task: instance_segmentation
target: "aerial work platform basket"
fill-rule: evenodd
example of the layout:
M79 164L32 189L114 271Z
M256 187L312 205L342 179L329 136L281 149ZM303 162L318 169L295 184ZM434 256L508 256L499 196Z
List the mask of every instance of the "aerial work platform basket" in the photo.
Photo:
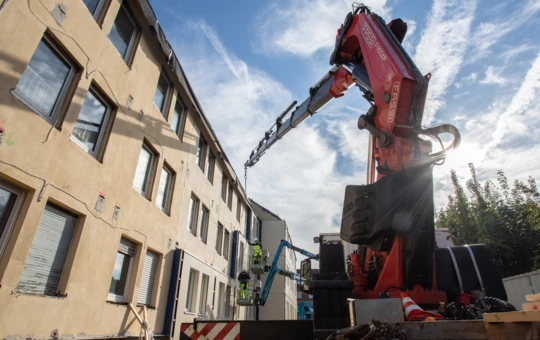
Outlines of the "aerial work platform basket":
M251 259L250 270L253 274L264 274L267 260L269 257L269 252L263 249L262 253L262 257L260 258L255 258L252 253Z

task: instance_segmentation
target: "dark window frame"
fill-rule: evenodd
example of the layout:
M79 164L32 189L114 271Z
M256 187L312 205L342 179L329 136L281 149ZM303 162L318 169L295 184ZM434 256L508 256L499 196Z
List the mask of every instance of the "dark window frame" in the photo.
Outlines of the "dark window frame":
M155 102L155 95L153 101L154 104L158 109L163 117L167 120L168 118L168 114L170 107L169 103L171 99L172 92L174 88L172 82L169 78L164 69L162 68L159 75L157 84L156 85L156 91L158 88L160 79L163 77L163 78L167 84L167 86L166 90L164 94L163 101L160 108Z
M116 117L117 107L101 89L98 85L92 82L89 87L87 93L90 92L103 104L107 107L107 109L96 144L95 150L90 150L80 141L74 135L75 127L81 112L80 110L75 123L70 138L76 145L80 147L93 157L100 161L102 160L110 135L114 121Z
M156 206L163 212L168 215L170 215L171 205L172 207L172 201L174 193L174 189L176 177L176 173L168 163L165 160L162 167L162 171L164 170L169 173L169 178L165 190L163 200L165 202L158 202L157 195L159 193L156 193ZM161 171L158 186L159 190L159 184L161 181L162 172Z
M218 226L216 242L216 252L220 255L222 255L223 247L223 242L224 230L225 230L223 225L219 222L218 221Z
M205 138L200 134L199 139L197 147L197 163L202 172L204 173L206 169L207 157L206 157L208 149L208 143L207 143Z
M215 170L216 158L212 151L211 151L208 146L207 159L207 173L206 171L207 178L212 185L213 185L214 178L215 174Z
M190 198L190 204L192 199L195 202L193 207L192 205L192 211L188 213L188 218L190 213L191 213L191 222L189 217L188 219L187 228L187 229L192 235L197 236L198 234L198 221L199 213L201 202L199 198L193 193L191 193Z
M60 126L61 117L63 119L68 107L71 103L74 92L78 85L79 80L77 79L81 72L82 68L60 43L59 43L47 30L37 45L31 58L33 57L40 43L42 42L49 47L58 58L70 67L70 69L55 102L50 115L42 111L36 107L21 93L17 89L17 87L11 90L11 94L22 103L33 111L50 124L57 128ZM22 80L22 73L20 78L17 84Z
M201 203L200 206L200 216L197 216L202 219L203 215L204 216L203 212L206 213L206 218L204 221L200 219L199 232L199 238L203 243L207 244L208 234L209 230L210 209L205 206L205 205ZM203 229L204 231L204 236L203 233Z
M149 200L151 200L151 194L153 190L154 180L159 159L160 155L145 138L141 146L141 152L143 148L144 149L149 152L151 156L150 161L150 165L147 166L147 171L145 175L145 183L144 188L140 189L136 187L134 182L132 187L144 197ZM137 166L135 169L135 174L134 179L135 181L136 171L139 163L137 162Z
M171 120L171 124L174 116L177 112L176 111L177 106L181 106L182 110L179 114L178 122L176 128L171 127L171 128L175 133L182 143L185 124L187 113L186 107L181 99L177 96L176 102L171 114L169 116L169 120Z
M128 4L128 1L122 1L121 5L117 14L113 22L113 26L120 11L124 10L128 18L134 27L134 31L131 37L124 56L121 55L112 42L109 36L113 28L111 25L111 30L107 36L112 45L119 55L124 61L129 68L131 68L141 35L142 35L142 30L140 25L130 7Z
M221 197L224 203L228 202L227 201L228 180L227 176L224 173L222 177Z

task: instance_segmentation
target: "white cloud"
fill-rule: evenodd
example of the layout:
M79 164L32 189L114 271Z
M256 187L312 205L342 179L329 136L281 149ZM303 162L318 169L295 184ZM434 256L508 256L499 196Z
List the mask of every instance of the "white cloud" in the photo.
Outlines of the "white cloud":
M485 78L479 81L480 83L490 85L503 85L507 83L507 79L501 76L502 68L498 68L493 66L488 66L485 73Z
M364 182L363 167L346 177L336 172L338 152L346 153L345 157L361 160L360 154L356 155L352 144L362 142L361 138L356 140L352 130L357 122L351 122L351 129L330 124L328 130L315 124L316 119L312 119L291 132L282 140L271 148L248 173L248 196L287 220L294 243L316 252L316 246L312 242L312 237L321 232L340 231L332 226L336 220L340 220L344 189L346 184ZM240 177L243 173L243 165L252 149L275 120L276 116L292 102L292 95L283 85L266 73L239 59L224 46L215 30L202 20L186 22L184 30L175 35L171 42L177 52L197 95L223 146L231 163ZM334 150L328 142L332 137L343 150ZM331 119L342 119L343 115L337 114L326 116ZM335 111L340 111L334 105L329 108Z
M407 32L405 37L403 41L403 46L405 49L409 54L413 53L415 47L412 42L417 28L417 23L415 20L411 19L405 19L404 17L403 22L404 20L407 24Z
M464 85L469 85L473 83L477 80L478 76L478 75L475 71L467 76L462 77L459 82L455 83L454 86L459 89L460 88Z
M505 36L523 25L531 23L530 20L540 9L540 2L537 0L529 0L522 6L509 15L505 11L504 16L505 17L497 22L483 22L478 25L471 40L471 48L469 52L470 57L467 62L472 63L482 59L489 55L491 47L498 43Z
M526 43L528 44L523 44L516 47L512 47L505 51L501 53L498 57L504 59L506 63L507 62L511 59L520 54L533 50L538 50L538 46L535 46L534 44Z
M262 53L268 53L283 52L303 57L309 57L319 50L334 48L337 31L343 22L346 16L351 10L351 2L346 0L300 0L298 1L284 1L274 5L267 11L261 14L257 22L259 34L255 43L255 50ZM386 0L375 0L368 4L374 12L386 18L390 15L390 10L386 6Z
M434 168L434 179L436 188L435 197L436 205L439 209L446 204L446 200L452 189L449 177L450 169L455 169L461 182L470 177L467 165L470 162L474 163L481 179L495 178L497 169L503 170L511 182L515 180L526 180L529 175L539 180L540 176L540 118L538 114L540 110L540 52L526 73L520 87L513 96L504 94L484 110L473 116L468 116L461 128L462 142L458 149L451 152L444 165ZM461 117L456 117L458 124Z
M420 70L425 73L431 72L432 74L427 96L423 123L428 125L434 121L437 111L445 106L445 96L448 88L454 80L461 67L467 47L468 39L476 5L474 1L465 0L461 1L434 0L433 6L427 18L427 22L417 47L414 59Z

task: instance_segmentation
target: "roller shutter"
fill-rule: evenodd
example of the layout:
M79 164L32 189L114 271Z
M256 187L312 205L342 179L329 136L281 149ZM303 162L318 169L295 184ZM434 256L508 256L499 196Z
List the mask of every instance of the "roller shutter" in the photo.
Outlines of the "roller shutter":
M156 253L147 250L145 257L138 298L138 303L145 305L150 305L151 303L154 284L157 268L159 257Z
M57 296L58 288L64 267L73 238L78 218L72 214L51 204L47 204L44 210L20 279L17 289L19 292L33 294Z

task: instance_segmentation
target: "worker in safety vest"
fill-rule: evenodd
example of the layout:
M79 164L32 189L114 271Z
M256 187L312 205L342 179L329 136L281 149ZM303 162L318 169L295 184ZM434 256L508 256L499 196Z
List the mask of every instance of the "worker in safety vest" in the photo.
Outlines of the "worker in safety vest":
M243 271L238 275L238 280L240 284L240 299L244 300L249 298L249 281L251 278L248 272Z
M262 255L262 249L261 244L258 239L259 238L254 238L254 243L248 243L252 246L253 246L254 251L253 254L254 261L254 265L261 265Z

